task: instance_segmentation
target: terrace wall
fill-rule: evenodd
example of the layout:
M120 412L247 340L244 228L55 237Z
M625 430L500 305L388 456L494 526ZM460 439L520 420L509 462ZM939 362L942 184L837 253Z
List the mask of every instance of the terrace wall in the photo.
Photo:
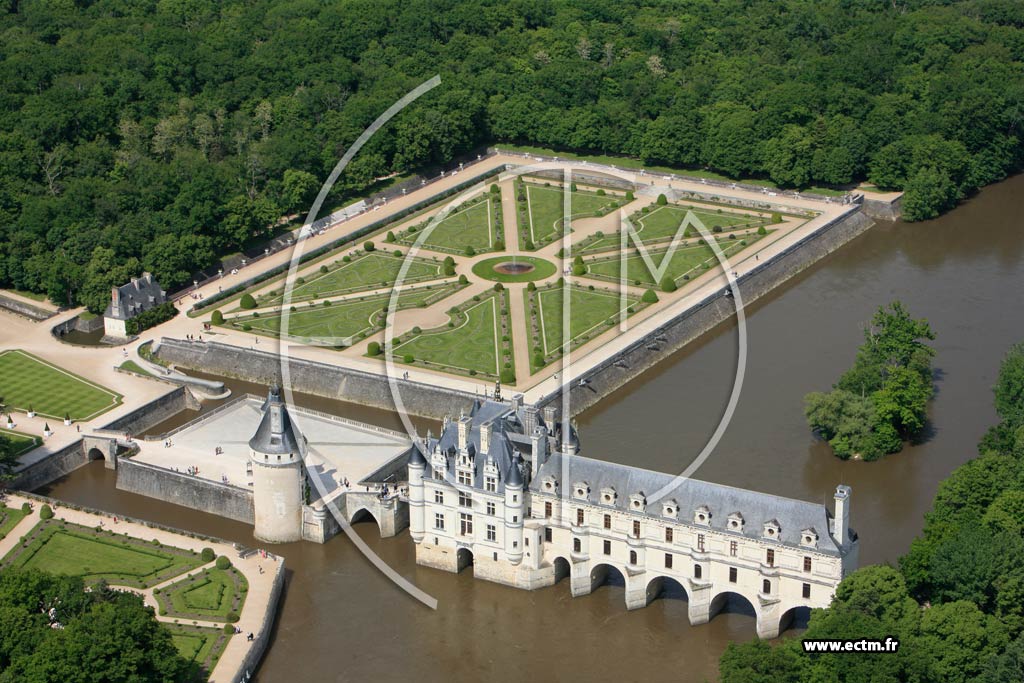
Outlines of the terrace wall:
M122 490L249 524L254 524L253 492L235 486L223 484L123 457L119 459L116 488Z
M186 409L197 410L201 409L201 404L187 387L181 386L151 401L103 426L100 431L106 431L121 434L139 434Z

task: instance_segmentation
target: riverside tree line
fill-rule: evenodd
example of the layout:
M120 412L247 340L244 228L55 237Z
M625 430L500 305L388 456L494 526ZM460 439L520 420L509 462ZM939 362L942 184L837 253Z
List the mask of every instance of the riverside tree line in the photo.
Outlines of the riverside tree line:
M374 118L415 85L437 73L444 83L394 120L351 163L330 200L336 204L365 191L380 179L443 163L486 143L508 141L626 155L677 168L706 168L734 177L762 177L785 187L836 186L867 179L884 189L906 189L904 211L911 220L935 216L977 188L1021 168L1024 106L1024 10L1018 0L822 0L732 0L677 5L649 0L352 0L340 3L302 0L12 0L0 23L0 285L49 294L56 301L103 309L111 287L148 268L169 290L191 281L191 273L262 238L280 217L303 211L342 152Z

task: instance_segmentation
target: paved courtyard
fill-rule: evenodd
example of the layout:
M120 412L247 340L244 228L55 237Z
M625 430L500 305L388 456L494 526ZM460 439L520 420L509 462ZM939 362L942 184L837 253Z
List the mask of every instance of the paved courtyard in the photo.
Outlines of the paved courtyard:
M213 481L248 488L252 485L248 443L257 429L261 416L262 400L251 396L234 401L187 425L163 441L138 441L141 450L134 460L196 476ZM318 476L326 496L341 490L346 480L353 489L365 477L404 453L411 444L401 434L302 409L290 408L293 422L305 439L311 455L311 474Z

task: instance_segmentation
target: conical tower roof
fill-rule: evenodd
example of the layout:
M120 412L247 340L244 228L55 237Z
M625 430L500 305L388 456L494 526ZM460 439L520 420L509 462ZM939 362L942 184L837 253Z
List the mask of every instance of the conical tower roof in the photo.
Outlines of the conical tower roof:
M250 448L258 453L271 454L296 454L300 452L299 444L300 438L291 420L285 405L280 396L279 388L275 385L270 388L267 399L262 407L262 419L254 435L249 443Z

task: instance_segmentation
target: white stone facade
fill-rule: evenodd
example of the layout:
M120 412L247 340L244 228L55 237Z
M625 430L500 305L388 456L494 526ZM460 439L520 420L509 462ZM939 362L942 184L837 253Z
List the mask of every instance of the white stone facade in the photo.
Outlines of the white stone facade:
M414 454L409 463L410 530L419 564L456 572L472 564L473 576L524 589L536 589L568 577L573 597L587 594L617 572L623 577L627 608L644 607L674 581L687 593L690 623L705 623L722 608L731 593L746 599L755 612L759 637L776 637L798 608L827 607L840 580L857 566L857 538L849 528L849 487L837 487L834 516L823 506L690 480L676 485L671 476L588 459L575 454L575 434L561 444L549 413L546 425L535 411L519 421L496 417L494 404L485 404L483 435L473 415L445 425L452 435L422 445L426 458ZM508 467L504 473L495 440L508 439ZM675 486L658 500L648 500L644 488L653 493L666 483ZM528 440L509 426L517 423L527 429L541 423ZM523 415L523 410L514 405L507 410ZM530 453L526 463L520 448Z

